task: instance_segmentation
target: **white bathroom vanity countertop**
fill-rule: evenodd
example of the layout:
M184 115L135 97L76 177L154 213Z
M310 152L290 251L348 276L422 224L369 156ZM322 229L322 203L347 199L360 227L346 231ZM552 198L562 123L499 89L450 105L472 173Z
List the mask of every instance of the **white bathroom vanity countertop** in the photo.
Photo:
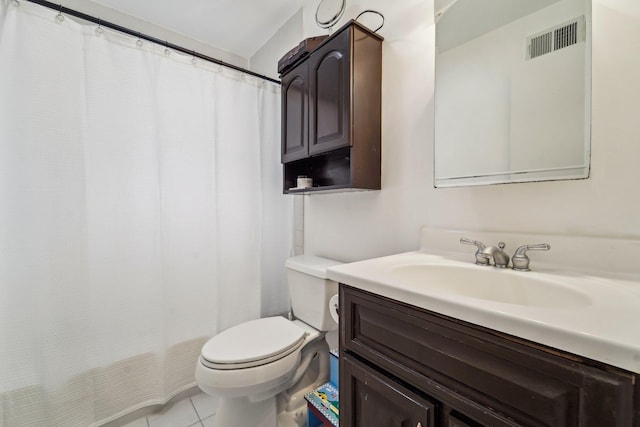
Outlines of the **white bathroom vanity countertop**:
M510 269L476 266L473 262L473 252L465 254L468 260L462 261L450 256L428 253L423 250L345 264L329 268L327 277L338 282L418 307L519 337L618 367L636 373L640 373L640 283L634 278L618 278L568 272L552 268L544 268L532 259L532 272L517 272ZM436 265L455 270L459 268L472 277L477 268L478 277L485 277L485 286L495 277L508 284L510 280L518 280L518 275L548 283L580 296L581 302L576 304L551 301L537 305L517 304L479 298L447 292L444 285L433 288L426 284L429 279L425 274L423 285L416 280L406 280L396 274L400 266L423 266ZM495 276L486 276L489 270Z

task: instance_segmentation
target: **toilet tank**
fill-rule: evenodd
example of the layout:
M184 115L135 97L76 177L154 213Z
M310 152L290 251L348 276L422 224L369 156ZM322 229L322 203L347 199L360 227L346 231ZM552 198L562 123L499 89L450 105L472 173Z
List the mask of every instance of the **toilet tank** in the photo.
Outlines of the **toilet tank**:
M326 331L335 330L338 326L331 316L329 310L329 299L338 292L338 283L327 278L327 268L342 264L341 262L315 256L301 255L286 260L287 278L293 312L294 316L320 331Z

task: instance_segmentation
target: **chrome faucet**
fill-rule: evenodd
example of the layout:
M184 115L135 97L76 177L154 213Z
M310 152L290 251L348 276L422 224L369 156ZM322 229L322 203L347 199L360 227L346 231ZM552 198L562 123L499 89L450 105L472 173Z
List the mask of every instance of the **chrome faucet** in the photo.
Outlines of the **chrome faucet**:
M508 268L510 259L509 256L504 250L505 246L505 242L499 242L498 247L492 246L487 246L481 242L464 238L460 238L460 243L464 244L475 245L477 249L475 255L477 265L488 266L492 265L498 268ZM512 259L513 269L519 271L530 271L529 265L531 261L526 254L527 250L550 250L550 245L545 243L541 244L519 246L516 251Z
M549 244L543 243L544 244L526 245L520 246L516 251L514 255L512 260L513 264L513 269L519 271L530 271L529 264L530 264L530 260L526 253L528 249L529 250L548 250L551 248Z
M475 245L477 249L475 254L476 260L476 264L486 266L493 265L498 268L504 268L508 267L509 261L509 256L504 252L505 242L499 242L498 247L492 246L487 246L481 242L464 238L460 238L460 243L465 244Z
M510 257L504 250L505 246L505 242L499 242L498 248L492 247L486 249L493 248L492 254L495 268L507 268L509 264Z
M489 258L482 253L486 249L486 245L481 242L465 238L461 238L459 243L464 244L475 245L477 249L475 253L476 261L475 263L478 265L489 265Z

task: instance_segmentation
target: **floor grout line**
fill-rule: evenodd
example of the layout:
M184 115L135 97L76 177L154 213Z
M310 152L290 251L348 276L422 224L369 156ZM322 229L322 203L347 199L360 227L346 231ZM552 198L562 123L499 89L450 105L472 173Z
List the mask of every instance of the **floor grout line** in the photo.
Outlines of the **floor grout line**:
M189 398L189 401L195 412L201 424L202 424L202 419L199 413L198 412L196 407L194 403L193 402L192 398Z

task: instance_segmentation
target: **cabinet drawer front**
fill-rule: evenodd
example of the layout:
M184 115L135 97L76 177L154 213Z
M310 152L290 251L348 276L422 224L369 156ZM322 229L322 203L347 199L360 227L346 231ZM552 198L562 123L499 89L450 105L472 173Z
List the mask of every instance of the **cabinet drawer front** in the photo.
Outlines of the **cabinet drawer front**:
M349 356L345 356L341 361L340 370L341 380L341 401L349 401L349 405L340 406L340 426L352 427L393 426L412 427L418 426L427 427L435 427L434 414L435 408L432 403L389 378L367 367Z
M577 426L583 427L622 426L632 425L631 401L633 394L633 385L628 377L583 365L506 337L496 333L420 309L376 296L341 285L341 349L358 355L422 390L438 392L436 384L441 384L470 400L491 408L518 423L534 426L564 427Z

